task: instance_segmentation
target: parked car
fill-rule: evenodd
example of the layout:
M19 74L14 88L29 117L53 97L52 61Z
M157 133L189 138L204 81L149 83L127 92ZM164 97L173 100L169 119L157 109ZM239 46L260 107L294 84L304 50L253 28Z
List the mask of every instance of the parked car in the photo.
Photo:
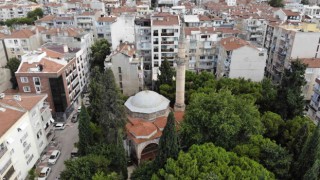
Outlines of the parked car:
M55 130L64 130L65 128L65 124L63 123L58 123L56 124L55 125Z
M57 160L60 156L61 152L58 150L54 150L51 154L48 161L49 164L55 164Z
M78 148L74 147L71 153L71 158L75 158L78 157Z
M71 122L76 123L78 120L78 115L76 114L74 114L71 119Z
M78 113L82 112L81 111L81 106L79 106L77 110Z
M38 179L39 180L46 180L51 172L51 168L49 167L43 167L40 172Z

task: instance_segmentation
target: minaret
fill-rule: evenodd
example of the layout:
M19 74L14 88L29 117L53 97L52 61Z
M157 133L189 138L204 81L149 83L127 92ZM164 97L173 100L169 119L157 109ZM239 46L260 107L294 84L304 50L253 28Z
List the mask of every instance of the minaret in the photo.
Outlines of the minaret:
M182 24L180 32L179 44L178 53L178 57L176 62L177 66L176 71L176 95L175 100L174 111L184 111L185 109L185 73L186 69L185 64L186 60L185 45L184 29Z

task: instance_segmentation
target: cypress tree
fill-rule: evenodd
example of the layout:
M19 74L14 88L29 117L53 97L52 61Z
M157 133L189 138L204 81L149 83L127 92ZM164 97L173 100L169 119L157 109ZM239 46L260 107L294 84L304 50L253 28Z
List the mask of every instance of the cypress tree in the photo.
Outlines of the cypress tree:
M178 143L178 139L176 130L175 125L175 118L173 112L170 112L168 117L167 119L167 123L162 133L162 135L160 139L159 144L158 154L155 160L155 166L159 167L157 168L162 168L166 162L167 159L170 158L177 158L179 151Z
M81 156L86 155L88 152L88 147L92 144L93 136L90 126L90 117L85 106L82 103L82 106L80 114L79 127L78 125L79 134L78 151Z
M102 96L104 93L104 85L102 82L102 75L100 72L99 67L95 67L92 71L91 74L91 78L89 86L90 91L89 100L90 102L89 111L92 118L91 120L96 123L98 123L101 115L102 107Z
M173 85L173 80L174 72L173 68L170 67L170 64L166 58L162 63L160 67L159 68L160 74L158 74L158 79L156 83L157 83L157 87L156 88L158 92L160 90L160 86L164 84Z
M313 165L307 172L304 176L303 179L306 180L317 180L319 179L320 165L320 161L318 158Z
M295 169L293 178L298 179L302 179L303 177L307 172L313 165L317 159L318 155L319 157L319 153L320 145L319 147L320 129L320 122L317 127L311 136L305 144L299 157L298 161L295 166Z
M307 140L309 135L308 132L308 125L306 124L304 124L299 130L295 138L292 143L290 148L289 148L293 154L293 161L297 161L301 152L303 148L303 146Z

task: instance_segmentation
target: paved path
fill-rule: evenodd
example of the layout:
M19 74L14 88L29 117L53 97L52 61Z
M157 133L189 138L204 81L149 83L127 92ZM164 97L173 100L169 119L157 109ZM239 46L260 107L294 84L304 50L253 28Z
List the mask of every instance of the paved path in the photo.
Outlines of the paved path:
M60 142L61 146L61 155L58 160L56 164L51 166L52 167L52 171L49 176L48 180L55 180L55 178L59 176L61 172L65 169L64 161L69 159L70 157L71 151L73 150L74 144L74 143L78 141L78 122L76 123L71 123L69 118L66 125L66 127L64 130L56 131L56 137L55 141Z

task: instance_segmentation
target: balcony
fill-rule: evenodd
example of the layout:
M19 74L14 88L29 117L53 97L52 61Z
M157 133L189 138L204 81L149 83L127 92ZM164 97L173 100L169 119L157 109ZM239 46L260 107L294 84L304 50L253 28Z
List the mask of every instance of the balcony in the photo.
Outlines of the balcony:
M159 42L157 41L155 41L152 43L157 45Z
M3 175L3 174L8 168L12 163L11 159L10 158L0 170L0 174Z
M162 36L174 36L174 33L173 32L171 33L162 32L161 35Z
M174 44L174 41L161 41L161 44Z
M6 153L8 149L7 148L4 144L1 144L0 147L0 160L2 156Z
M168 49L161 49L161 52L174 52L174 49L172 48Z
M160 34L157 33L153 33L153 36L158 36Z

